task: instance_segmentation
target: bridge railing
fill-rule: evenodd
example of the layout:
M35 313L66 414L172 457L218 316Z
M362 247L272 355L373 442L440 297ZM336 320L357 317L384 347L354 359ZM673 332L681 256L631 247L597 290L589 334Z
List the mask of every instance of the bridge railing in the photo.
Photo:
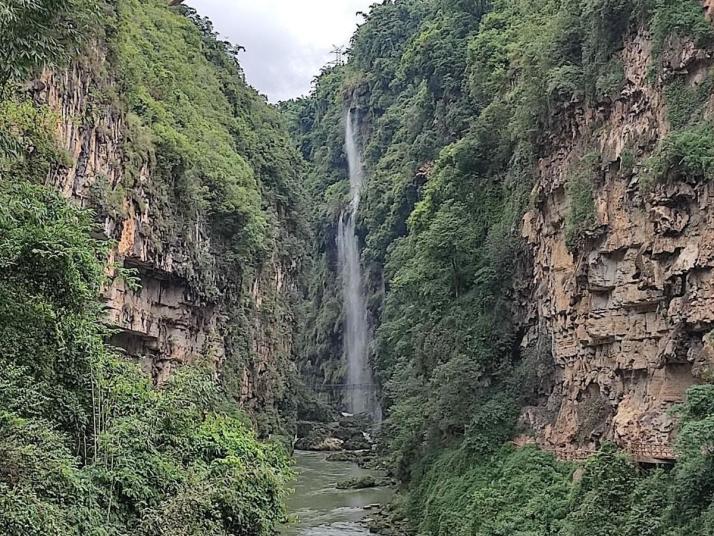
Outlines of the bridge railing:
M358 390L369 391L377 390L377 384L320 384L322 385L313 386L313 390L317 392L344 391L354 391Z

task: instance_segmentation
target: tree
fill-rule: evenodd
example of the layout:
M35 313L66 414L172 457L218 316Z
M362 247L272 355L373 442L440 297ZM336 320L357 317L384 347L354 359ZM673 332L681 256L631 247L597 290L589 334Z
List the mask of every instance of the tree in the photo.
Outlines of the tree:
M0 0L0 66L0 88L4 87L10 80L23 80L35 70L46 65L56 65L67 61L76 54L84 36L95 19L98 8L98 0Z

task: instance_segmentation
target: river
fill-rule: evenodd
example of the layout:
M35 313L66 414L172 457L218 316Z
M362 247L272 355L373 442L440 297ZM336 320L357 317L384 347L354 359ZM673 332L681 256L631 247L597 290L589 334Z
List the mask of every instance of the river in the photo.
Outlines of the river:
M375 473L348 462L327 462L325 453L312 453L297 451L295 455L297 476L293 486L295 491L287 501L289 513L296 521L283 528L282 536L344 536L367 535L372 533L360 525L359 521L370 513L363 508L370 505L388 503L392 497L393 491L388 488L377 488L358 490L337 490L335 483L348 479L368 475Z

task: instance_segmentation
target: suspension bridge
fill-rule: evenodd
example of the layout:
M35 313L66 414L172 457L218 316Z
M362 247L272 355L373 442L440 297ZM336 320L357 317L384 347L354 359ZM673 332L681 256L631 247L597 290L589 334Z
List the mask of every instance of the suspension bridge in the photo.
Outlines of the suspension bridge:
M349 391L376 391L378 387L377 384L348 384L344 383L342 384L324 384L318 385L313 387L313 390L317 392Z

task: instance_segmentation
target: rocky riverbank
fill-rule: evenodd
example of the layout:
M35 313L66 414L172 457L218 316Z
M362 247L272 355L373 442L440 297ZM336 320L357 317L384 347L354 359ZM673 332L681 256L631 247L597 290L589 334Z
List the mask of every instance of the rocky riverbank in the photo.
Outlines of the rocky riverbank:
M297 422L297 436L294 445L295 449L316 452L329 452L346 451L351 453L360 452L372 452L374 448L373 430L374 426L367 416L357 415L359 416L344 415L331 422L301 421ZM351 459L339 461L356 461Z
M382 536L413 536L414 532L410 531L410 526L408 521L404 516L400 508L392 504L378 506L362 521L365 527L373 533Z

